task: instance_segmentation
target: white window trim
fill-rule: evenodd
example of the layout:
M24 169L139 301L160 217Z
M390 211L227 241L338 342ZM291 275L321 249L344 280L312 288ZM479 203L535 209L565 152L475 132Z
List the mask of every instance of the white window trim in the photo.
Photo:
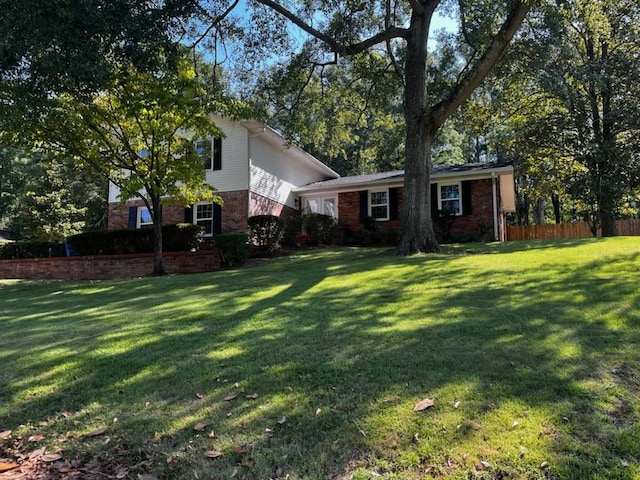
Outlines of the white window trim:
M308 202L311 200L318 200L318 205L319 211L316 213L327 215L324 210L324 202L326 199L330 199L334 201L335 214L332 218L338 219L339 213L339 205L338 207L339 196L337 193L332 195L314 196L304 197L302 201L303 201L303 212L306 212L308 207Z
M215 215L215 208L212 202L198 202L193 205L193 224L196 226L198 221L209 220L211 221L212 233L208 234L203 232L203 237L213 237L213 231ZM212 205L211 218L198 218L198 205Z
M443 199L442 196L442 187L446 186L457 185L459 194L458 198L459 206L458 212L454 215L459 216L463 215L462 209L463 211L462 192L462 182L458 181L459 182L453 182L439 183L437 184L438 194L438 210L443 210L443 201L452 201L457 199Z
M142 212L146 210L146 211L150 211L149 210L146 206L141 206L137 208L137 212L136 227L139 229L143 227L149 226L153 226L153 221L147 222L143 222L142 219Z
M386 218L379 217L381 218L376 218L376 221L388 221L390 218L390 204L389 199L390 201L389 188L383 189L369 190L368 195L368 215L373 218L372 211L372 194L376 193L385 192L386 194ZM383 206L381 205L375 205L378 206Z

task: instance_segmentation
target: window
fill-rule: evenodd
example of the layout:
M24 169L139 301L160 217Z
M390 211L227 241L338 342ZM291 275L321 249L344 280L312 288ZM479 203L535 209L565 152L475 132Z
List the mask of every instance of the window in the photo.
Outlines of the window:
M198 140L195 145L196 151L197 156L203 161L204 166L206 170L210 170L212 167L212 144L210 140Z
M325 215L330 216L334 218L337 218L336 200L335 197L326 197L328 198L323 198L323 211Z
M334 195L330 197L326 197L310 198L305 199L304 204L304 209L305 213L315 213L330 216L334 218L338 218L337 205L337 199Z
M194 212L194 223L202 227L203 227L204 236L213 236L214 212L214 207L212 203L201 203L195 205Z
M452 184L439 184L438 195L438 202L439 210L454 212L457 216L461 214L461 187L460 183L456 183Z
M195 144L196 154L202 161L206 170L221 170L221 164L222 156L221 158L222 141L219 137L214 139L200 140L196 141Z
M389 220L389 201L388 190L384 190L382 191L374 191L370 192L369 215L377 220Z
M137 212L137 228L153 225L153 221L149 209L146 207L138 207Z

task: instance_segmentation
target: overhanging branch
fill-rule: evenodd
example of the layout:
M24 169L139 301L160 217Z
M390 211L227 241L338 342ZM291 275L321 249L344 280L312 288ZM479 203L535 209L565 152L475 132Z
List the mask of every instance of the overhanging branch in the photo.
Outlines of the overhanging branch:
M431 109L429 125L436 131L458 107L467 100L476 88L480 84L503 55L512 39L530 10L534 2L530 0L522 0L512 9L502 26L476 64L467 74L462 77L451 91L449 95Z
M297 15L275 1L269 0L257 0L257 2L275 11L286 18L298 27L310 35L326 44L331 51L339 55L355 55L364 51L375 45L384 42L393 38L404 38L407 33L406 29L395 27L389 27L375 35L355 44L346 45L329 35L314 28Z

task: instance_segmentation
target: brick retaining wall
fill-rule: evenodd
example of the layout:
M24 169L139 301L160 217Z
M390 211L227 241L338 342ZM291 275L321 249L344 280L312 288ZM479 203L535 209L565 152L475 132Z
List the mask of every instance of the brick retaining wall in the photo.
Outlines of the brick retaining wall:
M7 279L51 279L74 280L104 280L122 278L130 278L150 275L153 270L153 254L141 254L68 257L7 260L0 260L0 278ZM193 252L165 252L163 256L166 273L199 273L220 270L220 254L218 249L210 249Z

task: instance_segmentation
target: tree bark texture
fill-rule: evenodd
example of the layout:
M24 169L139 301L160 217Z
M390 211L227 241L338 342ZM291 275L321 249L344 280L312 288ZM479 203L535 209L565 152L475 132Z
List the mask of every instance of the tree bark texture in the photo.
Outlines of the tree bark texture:
M162 225L161 202L160 196L152 196L152 209L151 213L153 221L154 237L154 261L153 275L158 276L165 275L166 273L163 262L163 250Z
M435 233L431 216L430 193L431 148L435 132L430 128L426 92L426 66L428 33L432 11L414 11L411 20L410 32L406 39L407 43L407 55L405 63L405 81L404 104L405 128L405 174L401 223L402 227L400 241L396 251L400 255L409 255L421 252L438 252L440 248Z

